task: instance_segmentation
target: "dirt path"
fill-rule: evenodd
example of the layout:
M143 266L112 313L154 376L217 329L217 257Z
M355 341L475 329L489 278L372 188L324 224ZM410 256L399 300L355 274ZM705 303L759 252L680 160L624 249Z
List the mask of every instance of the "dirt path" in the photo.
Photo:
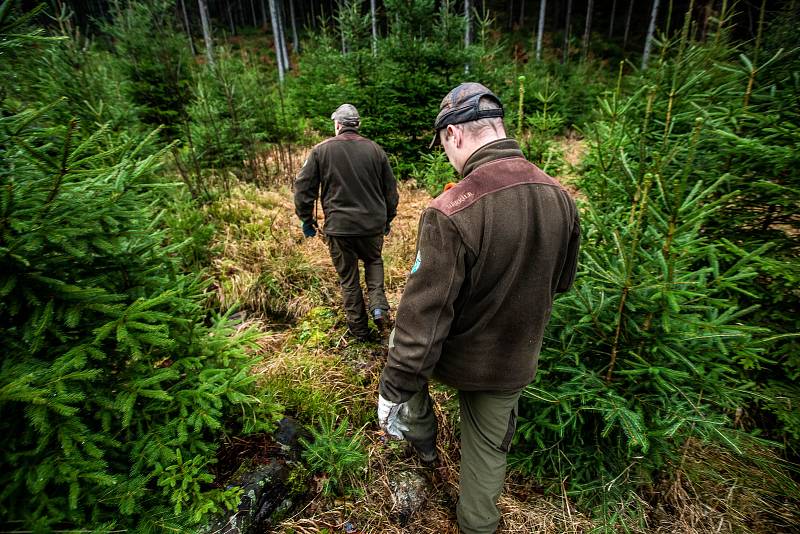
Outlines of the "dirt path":
M455 428L457 413L454 391L439 386L432 391L440 421L439 452L441 462L436 469L422 467L402 443L387 443L374 418L378 382L387 351L382 345L352 343L346 335L336 275L322 239L304 239L293 211L292 193L285 185L269 190L241 184L234 191L233 197L210 207L216 219L225 221L218 233L220 253L214 261L215 292L222 308L238 301L247 324L261 330L256 349L263 362L256 368L263 384L289 412L306 425L317 427L327 416L349 422L351 436L359 435L368 458L366 470L350 483L355 492L347 497L334 497L312 492L302 509L283 521L273 532L344 532L347 522L360 533L456 533L455 504L457 499L459 454ZM509 473L507 489L499 504L503 518L499 532L582 532L590 522L564 506L560 499L544 498L531 480L522 480ZM414 259L419 216L431 199L425 191L401 184L398 214L385 241L384 253L387 299L395 310ZM429 494L421 510L404 523L397 516L390 497L391 482L401 470L421 473L429 483ZM324 480L324 473L315 473L311 481Z

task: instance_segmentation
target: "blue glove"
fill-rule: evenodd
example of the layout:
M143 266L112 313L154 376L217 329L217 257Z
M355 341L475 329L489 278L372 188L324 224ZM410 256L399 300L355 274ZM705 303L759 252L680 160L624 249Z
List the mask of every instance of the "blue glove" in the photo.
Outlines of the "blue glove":
M316 225L312 222L304 222L302 226L303 233L306 238L310 238L316 236Z

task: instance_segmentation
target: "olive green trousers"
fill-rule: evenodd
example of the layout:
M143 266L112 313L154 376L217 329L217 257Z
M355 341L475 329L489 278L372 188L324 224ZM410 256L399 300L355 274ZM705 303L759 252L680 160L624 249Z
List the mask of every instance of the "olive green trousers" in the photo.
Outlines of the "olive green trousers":
M369 335L368 319L359 274L359 259L364 263L365 280L368 291L369 307L370 312L379 307L387 312L389 307L384 290L384 268L381 254L384 240L383 236L354 237L334 236L327 236L328 245L333 264L338 274L348 326L352 334L359 336Z
M469 534L495 533L500 519L500 514L496 505L503 488L506 470L506 458L516 427L520 390L506 392L487 392L459 391L461 454L459 496L457 514L460 531ZM436 438L437 423L427 387L408 400L398 414L401 421L410 429L404 432L405 438L416 448L421 451L429 450Z

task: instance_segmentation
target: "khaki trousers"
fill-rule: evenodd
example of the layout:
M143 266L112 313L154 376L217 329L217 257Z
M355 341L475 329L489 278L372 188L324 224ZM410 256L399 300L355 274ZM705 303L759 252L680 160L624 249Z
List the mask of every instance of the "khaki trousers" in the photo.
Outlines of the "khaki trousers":
M503 488L506 470L506 458L516 427L520 390L506 392L485 392L459 391L461 452L459 499L457 507L457 514L460 531L469 534L495 533L500 519L500 514L496 504ZM428 450L436 441L437 423L427 387L407 401L399 413L399 419L410 429L404 433L407 440L417 449Z
M349 329L355 336L365 336L369 334L368 322L359 274L359 259L364 263L365 278L368 294L370 312L377 308L388 310L389 306L384 291L384 270L382 258L383 236L356 237L328 236L327 241L333 264L339 276L343 302Z

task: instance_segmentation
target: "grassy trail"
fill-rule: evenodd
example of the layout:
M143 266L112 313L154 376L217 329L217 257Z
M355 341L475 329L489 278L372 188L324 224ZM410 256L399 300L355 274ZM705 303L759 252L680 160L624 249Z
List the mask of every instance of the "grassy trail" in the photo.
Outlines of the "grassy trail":
M378 380L386 358L385 343L354 343L348 339L337 279L325 244L320 238L304 239L295 215L289 177L282 184L264 188L239 183L230 197L205 208L218 226L216 251L211 270L217 304L222 310L236 305L243 319L242 328L256 328L259 333L255 354L261 361L256 370L264 387L307 429L315 429L328 445L327 464L313 472L298 463L291 483L297 490L294 501L304 503L274 528L273 532L314 533L457 533L455 510L458 488L457 400L454 391L435 384L432 394L440 424L438 447L440 462L436 468L423 467L402 442L386 440L375 419ZM695 443L687 451L687 462L699 467L698 476L660 481L655 489L663 501L649 505L648 496L640 497L643 507L654 506L648 517L629 522L627 531L644 533L769 532L777 531L758 519L768 506L757 489L750 491L737 485L748 469L741 461L713 447ZM603 520L580 513L567 496L567 480L555 481L556 493L544 494L537 480L509 471L499 506L503 517L498 532L577 533L604 530ZM431 199L425 191L402 182L398 213L384 247L386 290L391 307L396 310L413 259L419 215ZM427 482L427 495L421 508L409 517L399 517L397 504L392 501L392 484L403 472L420 474ZM566 164L559 178L575 197L582 195L574 186L585 146L578 138L565 138L558 141Z
M240 184L230 198L209 207L211 217L222 222L213 269L216 297L222 310L238 302L244 318L243 327L256 327L262 332L256 349L263 362L258 368L264 387L272 391L288 412L309 428L347 424L347 439L337 444L341 449L358 448L367 453L367 468L342 476L337 490L326 496L322 490L329 481L327 473L298 471L298 477L313 480L310 498L302 509L284 520L274 532L344 532L348 523L360 533L386 532L457 533L455 509L458 486L457 402L454 391L438 386L432 391L440 421L439 449L440 463L436 468L424 468L402 442L387 442L375 419L378 380L387 355L384 344L353 343L347 338L337 281L325 244L320 238L304 239L294 215L291 190L285 186L267 190ZM562 498L544 498L533 480L523 480L509 472L506 490L500 502L503 518L499 532L583 532L592 525ZM394 310L398 303L414 256L418 217L431 198L422 190L402 184L399 209L384 248L387 297ZM403 471L419 472L428 482L428 494L421 509L409 518L399 518L391 497L390 483Z

